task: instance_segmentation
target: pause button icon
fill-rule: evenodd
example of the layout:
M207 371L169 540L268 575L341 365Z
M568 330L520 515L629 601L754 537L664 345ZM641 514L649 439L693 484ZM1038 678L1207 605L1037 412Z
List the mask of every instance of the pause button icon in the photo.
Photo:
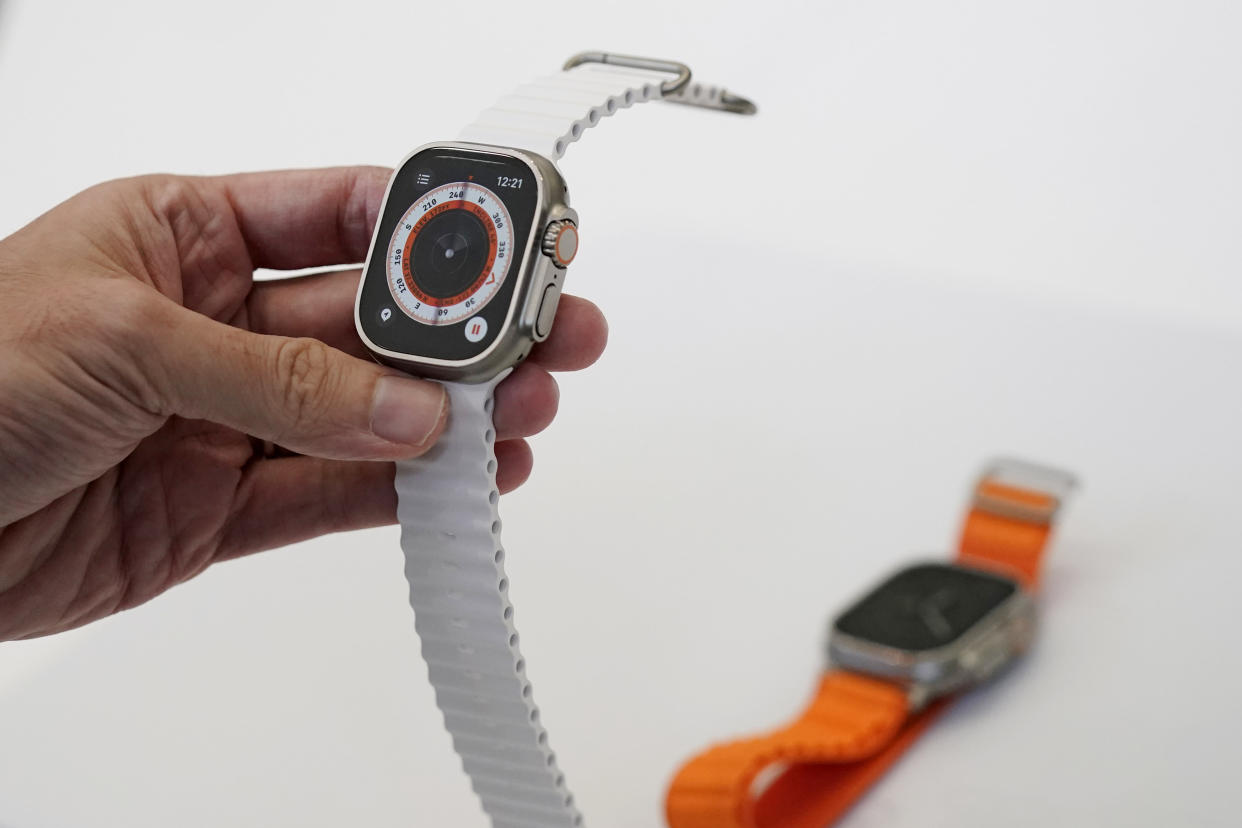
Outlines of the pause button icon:
M476 316L468 320L465 324L465 337L470 342L478 342L483 339L487 331L487 320L480 316Z

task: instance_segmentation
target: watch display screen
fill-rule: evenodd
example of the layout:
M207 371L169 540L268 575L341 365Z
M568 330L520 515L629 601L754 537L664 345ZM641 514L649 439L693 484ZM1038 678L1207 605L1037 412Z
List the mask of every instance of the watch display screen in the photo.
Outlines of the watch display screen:
M906 651L929 650L952 643L1015 593L1018 587L1016 583L1004 577L944 564L921 564L902 570L890 578L839 617L834 625L837 631L862 640Z
M376 346L405 355L455 361L470 359L486 350L501 332L515 295L519 273L539 204L539 182L533 169L516 157L465 149L430 148L409 158L394 175L359 298L359 319L366 334Z

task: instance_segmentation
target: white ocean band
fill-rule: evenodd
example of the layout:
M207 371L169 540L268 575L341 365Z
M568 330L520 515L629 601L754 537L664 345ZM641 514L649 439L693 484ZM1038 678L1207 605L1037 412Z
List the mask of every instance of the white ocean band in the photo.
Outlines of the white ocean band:
M509 370L489 382L475 385L445 383L452 401L448 426L434 448L422 457L397 464L398 511L412 604L430 679L456 749L494 828L574 828L583 824L550 748L527 680L507 592L495 481L494 433L491 410L494 389ZM482 112L461 134L461 140L533 151L555 162L588 129L622 109L647 101L662 100L742 113L754 112L753 104L718 87L689 82L670 92L676 73L589 62L522 86Z
M396 485L410 599L430 679L455 748L494 828L574 828L583 824L540 723L518 642L501 544L492 411L494 388L510 372L480 384L445 383L452 407L447 427L434 447L422 457L397 463Z
M729 101L738 99L721 87L691 82L675 93L665 95L663 90L671 77L669 73L598 63L587 63L522 85L482 112L458 136L464 141L512 147L535 152L553 161L559 160L570 145L603 119L635 104L658 100L736 111L750 111L736 109Z

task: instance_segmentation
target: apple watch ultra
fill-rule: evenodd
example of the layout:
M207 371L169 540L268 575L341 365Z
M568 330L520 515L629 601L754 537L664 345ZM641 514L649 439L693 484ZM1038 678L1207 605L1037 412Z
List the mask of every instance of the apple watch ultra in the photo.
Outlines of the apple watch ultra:
M578 213L570 207L567 186L555 163L570 144L603 118L641 102L662 100L742 114L754 113L754 104L721 88L694 83L685 64L600 53L584 53L571 58L560 73L523 85L479 115L456 141L431 143L416 150L400 164L389 183L355 302L355 322L363 342L380 361L445 383L451 405L449 421L437 444L422 457L397 464L398 515L415 624L439 708L467 774L495 828L558 828L583 824L539 720L508 597L496 487L492 403L495 386L551 331L567 268L578 250Z
M1040 562L1055 518L1076 482L1067 472L1014 460L999 460L986 467L975 488L963 527L956 562L921 562L893 574L836 619L829 632L827 666L810 705L798 719L770 734L715 746L691 759L676 773L665 802L669 828L824 828L839 818L932 722L953 694L985 681L1022 654L1033 636Z

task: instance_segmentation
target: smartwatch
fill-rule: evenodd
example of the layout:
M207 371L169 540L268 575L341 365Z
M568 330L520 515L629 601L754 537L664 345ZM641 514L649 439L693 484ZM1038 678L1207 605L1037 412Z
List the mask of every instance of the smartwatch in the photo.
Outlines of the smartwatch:
M976 484L954 562L919 562L892 575L835 619L828 634L827 667L808 708L797 720L770 734L715 746L690 760L676 774L665 800L669 828L823 828L836 821L932 722L954 694L983 682L1006 667L1026 649L1035 629L1035 601L1041 559L1055 518L1076 482L1068 472L1016 460L998 460L987 466Z
M362 341L379 361L444 383L451 402L449 421L437 444L422 457L397 463L398 516L415 624L439 708L474 789L496 828L579 826L583 823L540 723L509 600L497 503L492 408L494 387L550 333L568 267L578 249L578 216L556 162L570 144L605 117L642 102L662 100L741 114L755 113L754 104L721 88L694 83L685 64L601 53L584 53L571 58L561 72L523 85L482 113L455 141L431 143L414 151L396 169L385 196L356 299L355 322Z

